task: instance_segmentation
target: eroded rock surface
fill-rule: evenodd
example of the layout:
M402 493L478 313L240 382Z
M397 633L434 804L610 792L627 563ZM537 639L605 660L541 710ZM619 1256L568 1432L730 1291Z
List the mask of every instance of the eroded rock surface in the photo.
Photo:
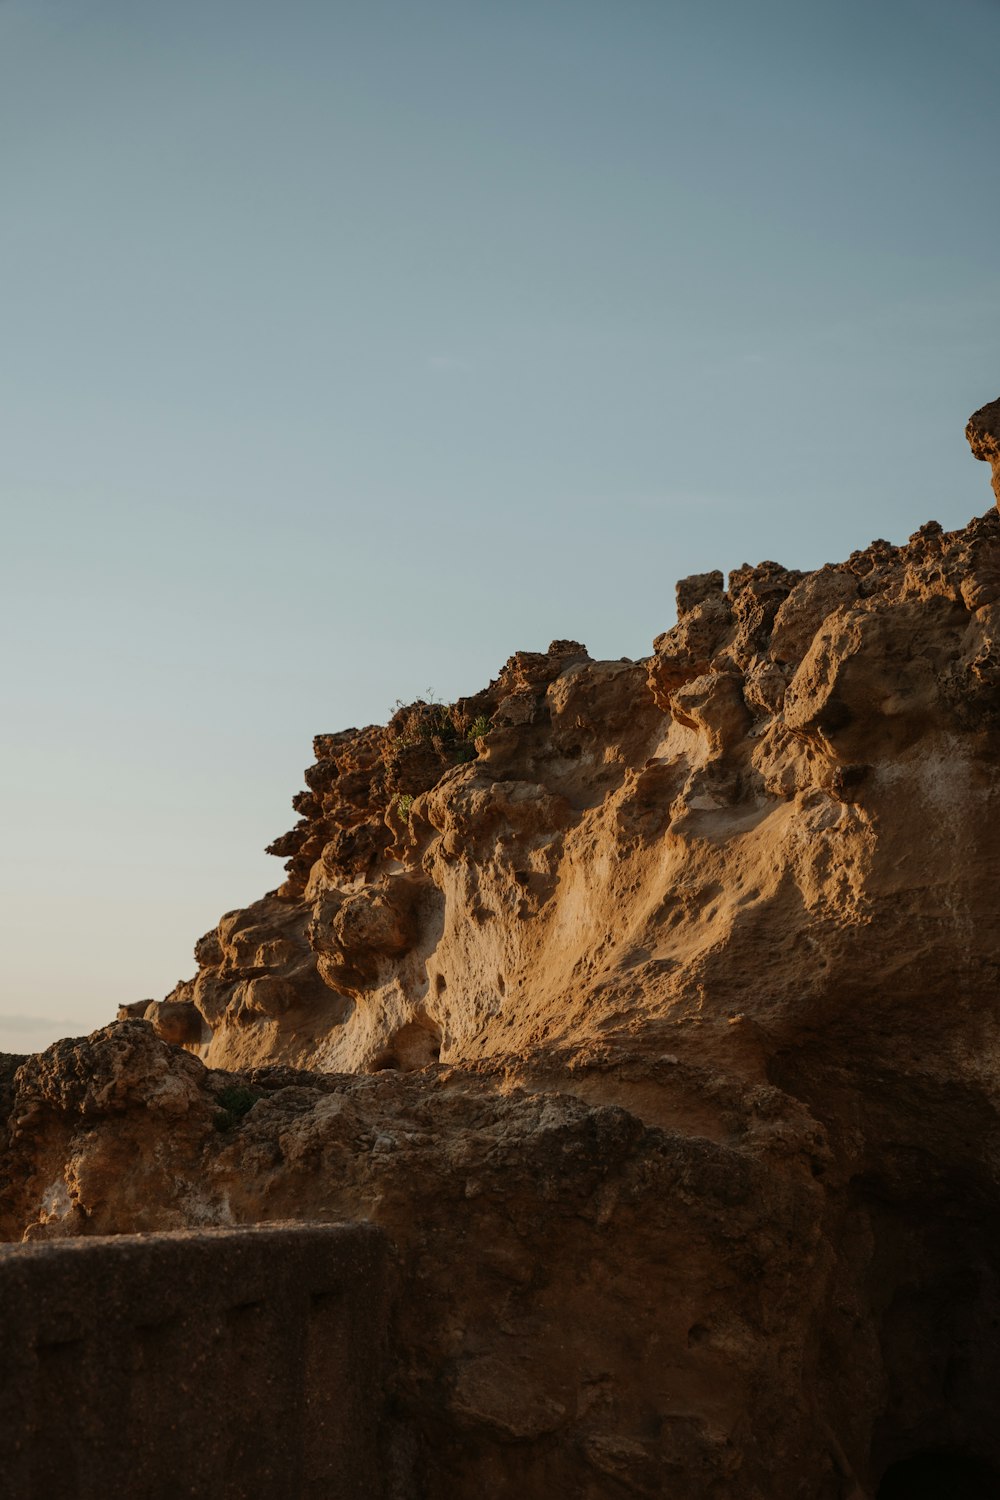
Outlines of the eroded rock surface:
M993 489L1000 507L1000 398L979 409L970 419L966 429L966 435L975 457L991 464Z
M966 966L993 953L993 932L979 922L991 889L982 872L992 848L994 736L1000 724L1000 517L993 512L952 534L929 522L902 548L878 541L841 564L805 574L770 562L735 570L723 591L721 574L703 574L678 586L678 621L646 661L595 662L573 641L514 656L486 691L451 706L420 704L400 710L386 727L318 736L296 828L270 847L288 858L285 884L246 909L229 913L196 946L199 971L164 1000L128 1008L214 1068L284 1065L347 1072L500 1059L527 1079L548 1069L553 1050L615 1045L644 1033L686 1036L697 1015L700 1058L728 1042L730 1009L774 1033L811 1008L815 1023L842 1012L847 992L876 996L952 963L961 923Z
M398 1494L850 1500L873 1496L886 1466L928 1447L967 1453L1000 1467L993 1411L1000 1392L1000 1260L994 1228L1000 1203L998 946L995 909L1000 856L1000 517L996 510L951 534L930 521L902 547L878 540L842 563L805 573L770 562L679 584L677 622L645 661L593 662L574 641L514 656L484 692L454 704L403 707L387 725L317 737L295 828L271 847L288 860L285 884L198 941L196 977L85 1041L61 1043L13 1072L1 1228L7 1239L289 1219L372 1218L387 1230L399 1253L398 1366L392 1404L411 1463ZM973 420L982 457L992 430L981 412Z

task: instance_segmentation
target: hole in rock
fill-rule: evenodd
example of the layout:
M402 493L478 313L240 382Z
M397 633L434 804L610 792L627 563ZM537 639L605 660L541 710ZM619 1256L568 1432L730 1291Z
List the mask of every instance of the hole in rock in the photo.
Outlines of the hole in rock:
M405 1024L388 1039L389 1045L370 1063L370 1071L374 1072L392 1069L407 1071L418 1070L439 1060L442 1041L440 1028L427 1017Z
M940 1452L917 1453L894 1463L885 1472L877 1492L877 1500L1000 1500L1000 1476L990 1465L979 1459L963 1454Z

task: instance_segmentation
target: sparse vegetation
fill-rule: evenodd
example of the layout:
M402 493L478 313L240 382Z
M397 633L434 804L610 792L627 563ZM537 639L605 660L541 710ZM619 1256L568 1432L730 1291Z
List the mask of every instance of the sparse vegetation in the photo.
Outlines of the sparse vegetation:
M389 785L399 785L399 771L393 764L396 757L409 750L426 747L436 752L444 761L438 774L442 774L448 764L461 765L471 762L476 758L475 742L489 731L492 719L483 712L474 717L458 703L445 704L436 699L431 689L427 689L427 696L409 705L397 701L396 710L390 722L382 756L389 771ZM393 803L397 812L406 822L412 798L402 793ZM425 771L420 757L415 772L423 778ZM413 769L406 776L412 786Z
M396 800L396 811L403 820L408 822L411 808L414 800L413 795L409 794L400 794Z
M460 736L455 717L454 705L442 703L435 698L431 689L427 689L427 696L407 706L398 699L391 727L395 731L394 748L403 749L429 742L451 743Z
M217 1101L220 1107L214 1118L215 1129L222 1132L230 1130L249 1112L260 1097L258 1092L246 1086L232 1085L222 1089L217 1096Z

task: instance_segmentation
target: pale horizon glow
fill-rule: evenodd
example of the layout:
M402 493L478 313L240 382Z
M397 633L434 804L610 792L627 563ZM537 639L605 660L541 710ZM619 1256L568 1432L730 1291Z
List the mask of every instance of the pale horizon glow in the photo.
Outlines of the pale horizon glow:
M961 433L970 411L1000 394L997 206L986 163L1000 123L995 85L1000 9L992 0L822 5L780 0L695 7L672 0L427 0L423 5L200 2L148 8L114 0L0 0L0 471L5 669L0 1050L25 1051L112 1020L118 1004L161 995L193 972L192 943L223 914L279 884L282 864L260 851L290 825L313 733L380 720L430 686L442 700L483 687L511 652L578 637L596 657L642 656L673 619L673 582L688 573L771 558L801 568L841 559L879 535L899 543L931 517L953 529L991 505L988 469L970 458Z

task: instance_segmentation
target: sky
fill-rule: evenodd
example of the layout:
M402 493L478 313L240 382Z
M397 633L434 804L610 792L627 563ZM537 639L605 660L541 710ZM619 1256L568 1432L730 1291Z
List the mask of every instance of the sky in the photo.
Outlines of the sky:
M194 971L193 940L283 879L264 845L288 827L314 733L385 720L398 700L474 692L513 652L576 637L598 657L642 656L674 618L673 582L687 573L772 558L798 568L840 559L880 535L899 543L929 518L955 528L991 505L988 468L971 460L962 432L971 410L1000 395L1000 205L991 170L999 128L1000 1L638 0L228 0L0 0L0 602L3 656L0 1050L24 1052L107 1023L119 1004L161 995Z

